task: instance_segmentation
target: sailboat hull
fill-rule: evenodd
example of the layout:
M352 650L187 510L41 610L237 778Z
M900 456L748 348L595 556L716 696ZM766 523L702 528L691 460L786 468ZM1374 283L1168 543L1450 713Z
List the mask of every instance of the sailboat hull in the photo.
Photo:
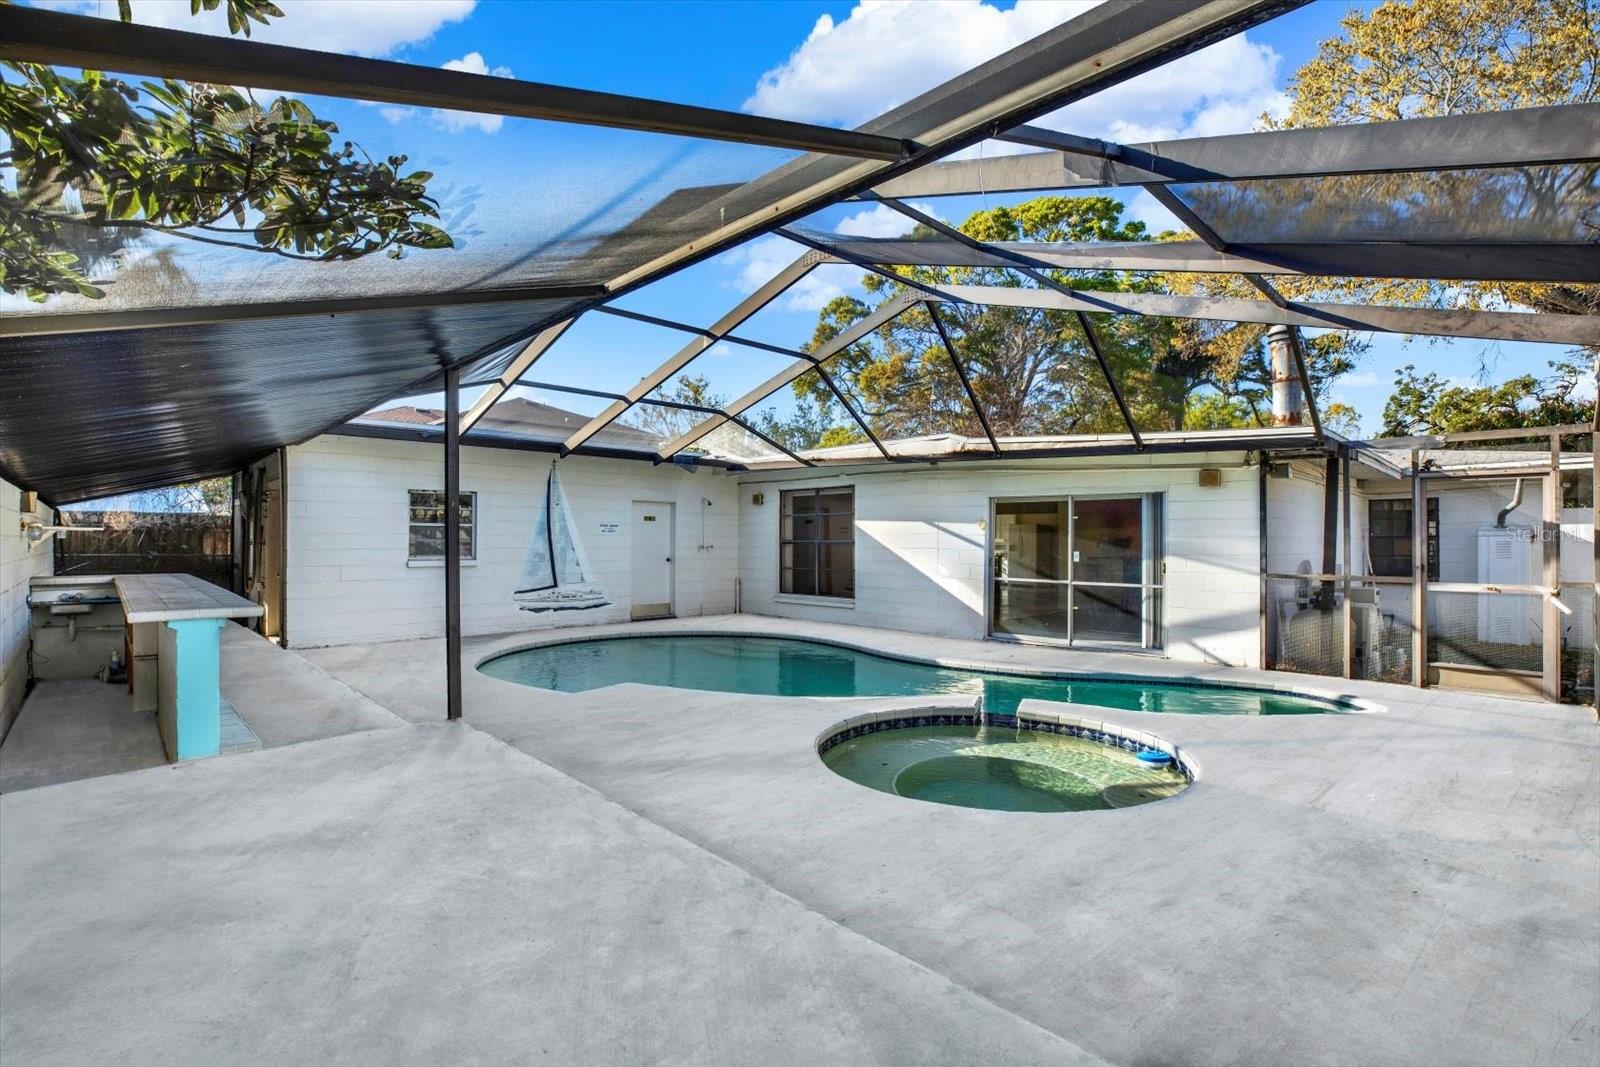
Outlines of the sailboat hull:
M570 584L542 590L522 590L514 592L512 599L519 609L532 612L572 610L584 610L607 606L611 603L598 586L590 584Z

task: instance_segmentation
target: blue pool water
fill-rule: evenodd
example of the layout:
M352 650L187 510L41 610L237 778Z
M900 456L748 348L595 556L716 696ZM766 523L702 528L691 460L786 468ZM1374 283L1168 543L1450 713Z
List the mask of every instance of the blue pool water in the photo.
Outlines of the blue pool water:
M988 714L1012 715L1024 697L1066 701L1118 709L1199 714L1310 714L1347 710L1337 702L1246 688L1150 681L1088 679L961 670L897 659L811 641L768 637L684 635L596 639L521 650L488 660L479 669L495 678L560 692L580 692L626 682L692 689L762 695L818 697L981 694Z

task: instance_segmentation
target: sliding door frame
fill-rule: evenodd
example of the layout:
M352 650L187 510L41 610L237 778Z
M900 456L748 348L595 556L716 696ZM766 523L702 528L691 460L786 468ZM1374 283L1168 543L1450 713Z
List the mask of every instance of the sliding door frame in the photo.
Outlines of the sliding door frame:
M1165 650L1165 493L1161 491L1131 492L1122 491L1062 494L1029 494L994 496L988 498L983 570L983 605L986 639L1013 643L1158 654ZM1067 589L1067 633L1063 636L1027 635L995 630L998 585L1002 582L995 570L995 545L998 505L1017 502L1067 504L1066 579L1003 579L1007 585L1052 585ZM1141 583L1081 581L1076 578L1074 555L1077 535L1075 505L1079 500L1122 500L1137 499L1141 502ZM1140 641L1081 641L1076 638L1075 592L1079 588L1103 588L1140 589Z

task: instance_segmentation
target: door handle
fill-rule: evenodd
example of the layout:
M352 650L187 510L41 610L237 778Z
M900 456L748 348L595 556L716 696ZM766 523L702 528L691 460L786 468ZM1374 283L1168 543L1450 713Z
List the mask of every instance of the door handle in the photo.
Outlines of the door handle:
M672 557L666 557L664 562L672 562Z

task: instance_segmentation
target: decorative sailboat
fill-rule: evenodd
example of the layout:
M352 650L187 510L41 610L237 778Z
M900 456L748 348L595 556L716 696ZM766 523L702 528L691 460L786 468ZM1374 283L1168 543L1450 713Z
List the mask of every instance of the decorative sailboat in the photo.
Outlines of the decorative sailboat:
M521 610L535 612L588 609L605 606L610 603L600 585L596 582L576 530L571 512L554 463L545 485L544 504L535 521L533 536L526 555L519 587L513 592L513 600Z

